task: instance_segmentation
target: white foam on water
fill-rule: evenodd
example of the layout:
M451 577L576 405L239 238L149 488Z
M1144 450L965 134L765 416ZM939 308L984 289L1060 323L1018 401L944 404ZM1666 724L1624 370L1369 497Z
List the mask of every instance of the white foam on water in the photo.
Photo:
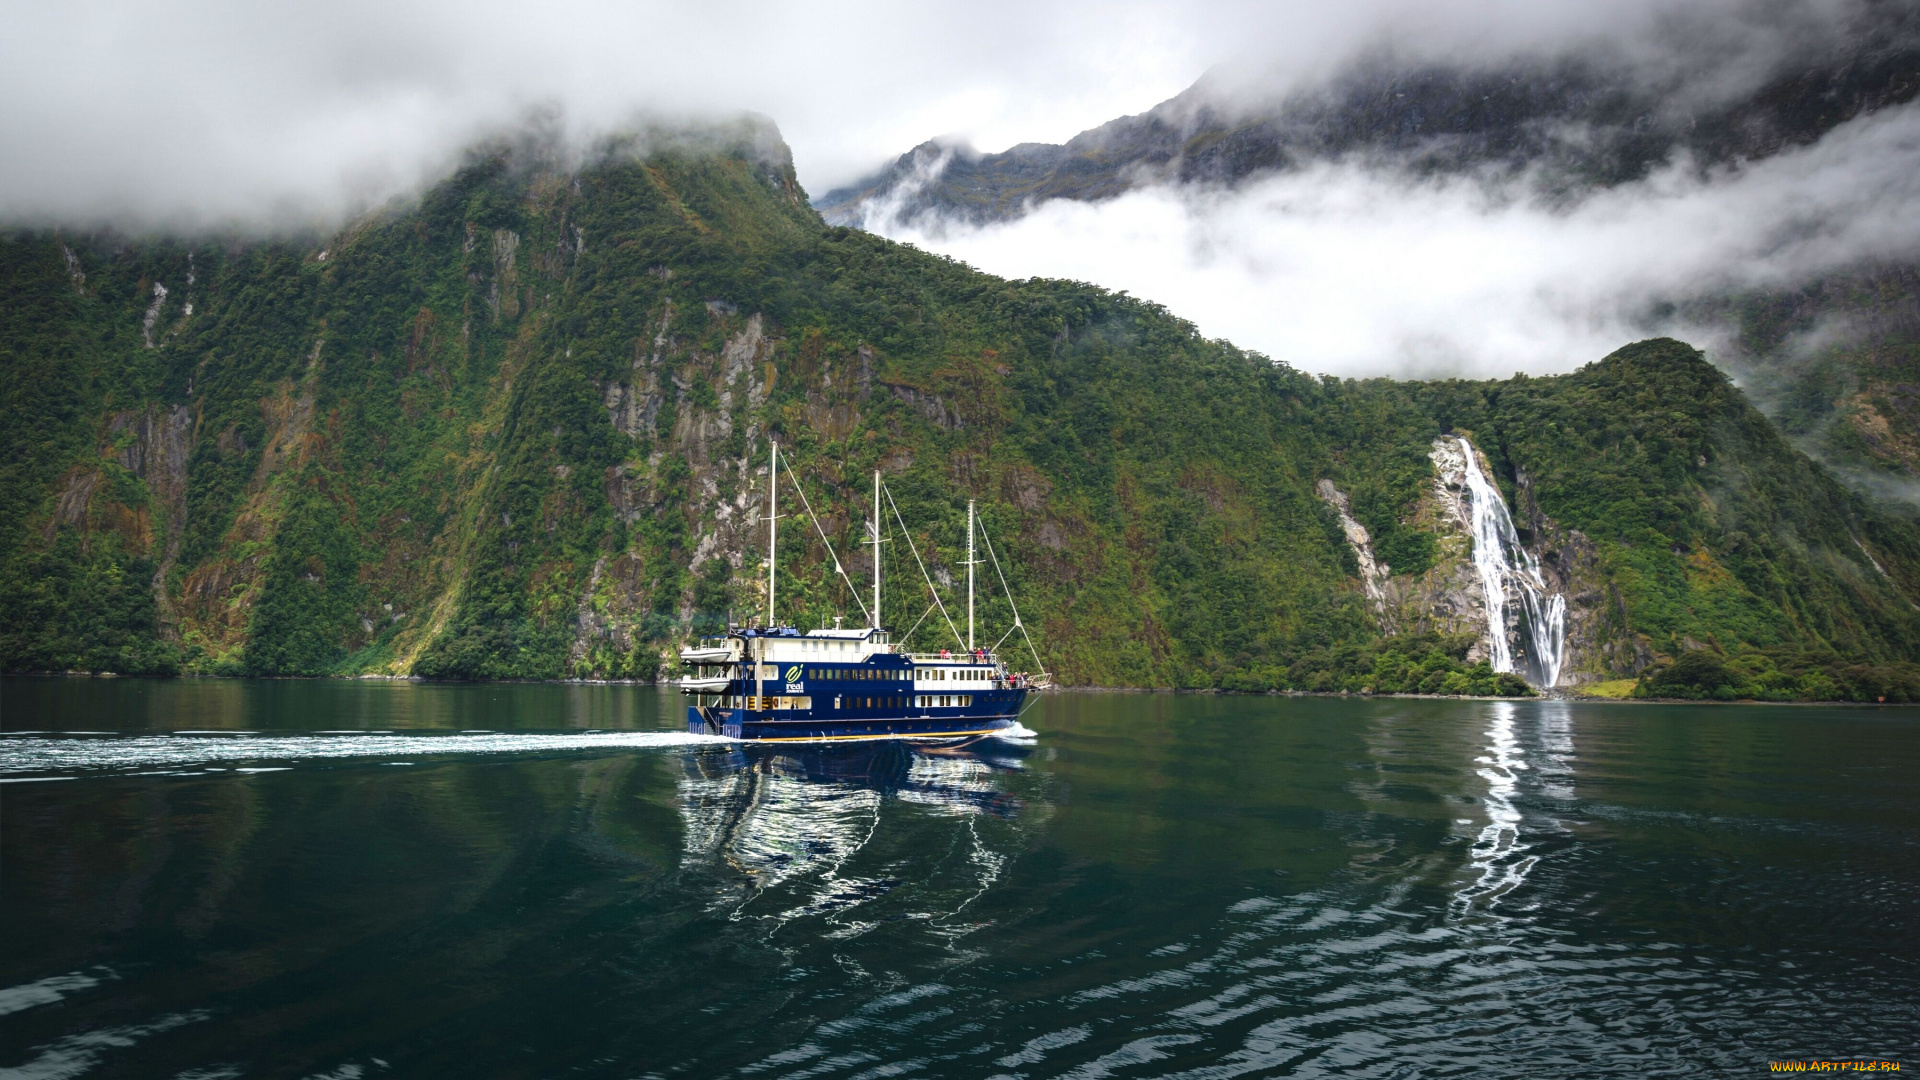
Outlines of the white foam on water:
M253 737L158 735L101 739L29 738L0 742L0 773L62 773L208 765L218 762L265 761L279 762L370 757L410 758L426 755L464 755L596 750L651 749L732 743L720 736L661 731L629 731L591 734L505 733L473 734L405 734L370 740L359 735L250 733Z
M41 979L37 981L0 989L0 1016L47 1004L59 1002L69 994L88 989L100 984L100 978L82 971Z
M1016 721L1012 726L994 733L995 737L1011 740L1028 741L1036 740L1039 736L1038 732L1025 726L1022 722Z

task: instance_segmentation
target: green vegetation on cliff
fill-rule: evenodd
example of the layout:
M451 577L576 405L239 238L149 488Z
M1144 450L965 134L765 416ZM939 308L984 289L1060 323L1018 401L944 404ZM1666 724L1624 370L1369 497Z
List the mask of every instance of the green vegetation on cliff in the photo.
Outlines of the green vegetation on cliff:
M322 241L166 240L17 231L0 239L3 484L0 488L0 665L9 670L325 674L376 672L456 678L652 677L674 642L759 609L768 437L777 438L850 571L860 578L869 475L879 468L935 575L955 575L966 498L976 497L1049 665L1068 683L1239 689L1509 691L1454 632L1387 625L1358 587L1355 555L1315 484L1337 483L1399 582L1442 576L1458 548L1431 516L1434 438L1470 433L1534 541L1597 601L1576 607L1582 674L1634 674L1690 648L1822 650L1862 663L1909 662L1920 648L1920 531L1841 489L1788 445L1698 353L1676 342L1644 342L1570 376L1481 383L1320 380L1212 340L1157 306L1072 282L998 280L946 259L818 220L768 128L745 122L726 131L619 142L572 170L525 146L488 148L412 205L388 209ZM782 615L809 627L860 611L807 527L782 529ZM889 549L888 622L905 630L929 604L903 542ZM919 622L912 641L936 647L947 630L937 611ZM1002 600L982 612L992 641L1011 624Z

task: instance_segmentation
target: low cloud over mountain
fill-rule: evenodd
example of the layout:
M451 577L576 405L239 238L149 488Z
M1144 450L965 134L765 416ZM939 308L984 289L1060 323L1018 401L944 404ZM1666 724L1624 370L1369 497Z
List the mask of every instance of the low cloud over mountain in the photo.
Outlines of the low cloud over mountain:
M1158 301L1217 335L1309 370L1351 375L1460 373L1481 376L1567 370L1606 348L1656 330L1719 331L1685 326L1674 302L1734 290L1787 287L1866 262L1904 259L1920 247L1920 110L1907 106L1844 123L1815 144L1751 163L1702 168L1688 156L1638 179L1559 201L1541 191L1536 170L1494 178L1483 172L1425 173L1359 160L1322 161L1222 188L1151 184L1100 202L1049 200L1014 220L976 225L928 216L886 222L880 230L997 273L1085 279Z
M1679 329L1707 342L1733 333L1723 320L1701 325L1699 300L1739 290L1798 288L1821 276L1912 257L1920 118L1909 103L1920 86L1920 18L1900 5L1824 4L1628 10L1610 34L1567 21L1552 34L1497 33L1471 48L1456 36L1473 19L1455 18L1434 35L1385 34L1332 70L1252 59L1222 68L1157 108L1091 129L1062 144L1026 144L988 155L954 140L929 141L874 175L815 200L829 218L905 239L1003 274L1065 276L1129 290L1192 318L1205 330L1310 369L1355 375L1559 371L1631 336Z

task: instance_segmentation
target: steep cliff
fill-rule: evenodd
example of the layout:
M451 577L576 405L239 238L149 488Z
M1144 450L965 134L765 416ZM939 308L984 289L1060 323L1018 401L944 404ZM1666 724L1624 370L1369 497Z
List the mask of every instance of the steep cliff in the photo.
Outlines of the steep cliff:
M7 670L650 678L681 639L759 608L767 446L776 437L855 578L870 470L883 471L935 579L954 581L966 499L977 498L1049 663L1066 682L1151 686L1345 689L1492 686L1471 644L1488 632L1434 441L1468 434L1548 584L1568 598L1569 673L1625 675L1692 647L1821 650L1876 664L1908 663L1920 648L1920 530L1857 499L1790 447L1698 353L1675 342L1646 342L1566 377L1483 383L1320 380L1203 337L1160 307L1071 282L1007 282L868 234L828 226L810 209L771 127L745 122L723 130L613 140L579 164L516 142L487 147L420 198L310 241L13 233L0 240L0 396L0 662ZM859 610L810 528L782 529L783 613L812 626ZM885 603L907 626L930 602L897 543ZM982 613L996 637L1011 615L997 600ZM939 645L932 618L913 641Z

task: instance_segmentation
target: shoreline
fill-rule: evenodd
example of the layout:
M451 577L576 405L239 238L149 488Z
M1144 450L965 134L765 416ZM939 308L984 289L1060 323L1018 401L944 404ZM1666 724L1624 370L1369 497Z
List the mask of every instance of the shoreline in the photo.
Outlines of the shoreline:
M1783 701L1613 697L1570 693L1566 690L1523 697L1427 694L1417 693L1366 694L1352 692L1273 690L1255 693L1228 690L1084 685L1056 687L1060 690L1078 693L1204 695L1227 697L1343 698L1393 700L1556 702L1570 704L1795 706L1860 707L1887 708L1920 707L1920 702L1897 703L1838 700ZM196 674L162 675L125 675L111 672L45 671L0 673L0 679L87 679L253 681L310 681L406 683L429 686L546 685L571 686L625 686L673 689L669 684L658 681L626 679L541 679L433 680L422 677L373 674L347 675L271 675L239 676Z

